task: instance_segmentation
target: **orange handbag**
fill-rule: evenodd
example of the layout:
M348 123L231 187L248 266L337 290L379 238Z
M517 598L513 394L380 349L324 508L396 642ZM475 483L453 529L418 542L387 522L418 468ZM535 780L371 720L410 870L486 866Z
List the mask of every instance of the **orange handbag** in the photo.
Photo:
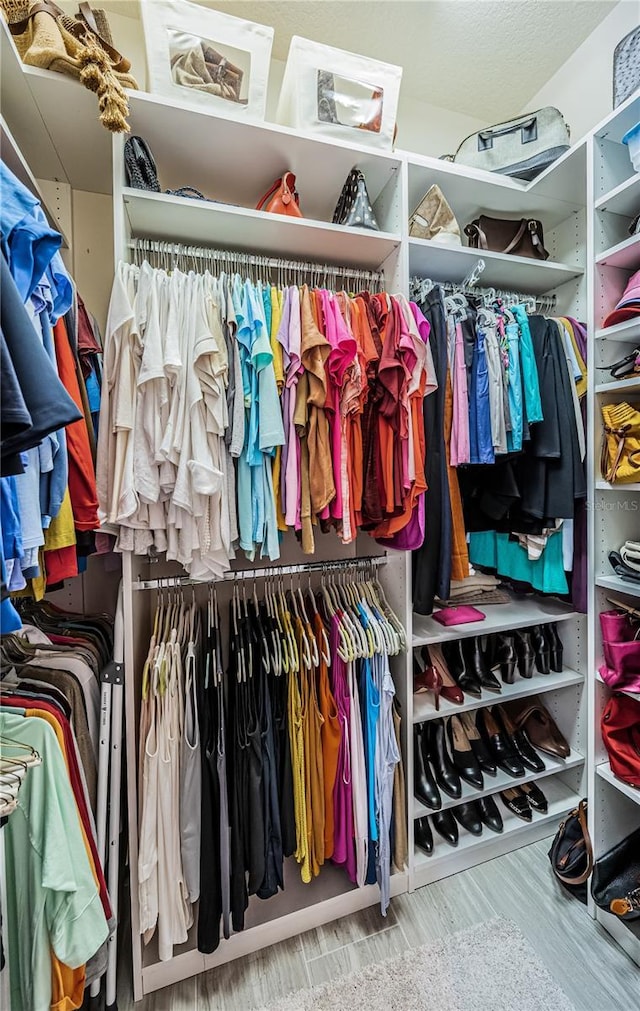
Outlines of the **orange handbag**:
M277 179L269 190L265 193L256 206L256 210L263 210L267 212L296 217L303 217L299 207L299 197L295 188L296 178L292 172L286 172L282 178Z

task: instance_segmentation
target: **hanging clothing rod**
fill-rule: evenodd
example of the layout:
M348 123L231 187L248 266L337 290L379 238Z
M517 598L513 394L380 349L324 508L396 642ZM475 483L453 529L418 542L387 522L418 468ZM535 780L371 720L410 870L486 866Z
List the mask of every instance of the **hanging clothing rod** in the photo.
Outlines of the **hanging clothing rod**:
M367 285L382 290L384 282L384 274L380 271L364 270L357 268L324 264L251 254L235 250L225 250L140 238L133 238L128 245L134 252L134 259L136 263L141 258L155 257L166 270L178 265L180 260L189 266L189 259L194 262L190 265L195 267L198 260L215 263L229 272L233 271L248 270L253 266L265 271L274 270L281 276L285 274L294 274L301 282L303 277L309 276L312 283L335 278L348 279L356 281L356 287Z
M553 294L536 295L487 287L469 286L464 283L458 284L454 282L433 281L431 278L413 277L410 282L412 290L417 289L422 285L431 285L431 288L426 288L426 293L438 285L448 294L461 294L468 297L487 299L493 301L500 299L508 303L535 307L539 312L551 312L555 310L557 303L557 296Z
M320 562L238 570L226 572L220 579L211 582L253 579L268 578L319 571L337 571L352 568L361 570L386 564L387 560L386 555L357 557L351 559ZM147 580L138 579L132 583L133 590L147 590L167 588L186 585L206 585L206 582L191 579L187 576L176 576Z

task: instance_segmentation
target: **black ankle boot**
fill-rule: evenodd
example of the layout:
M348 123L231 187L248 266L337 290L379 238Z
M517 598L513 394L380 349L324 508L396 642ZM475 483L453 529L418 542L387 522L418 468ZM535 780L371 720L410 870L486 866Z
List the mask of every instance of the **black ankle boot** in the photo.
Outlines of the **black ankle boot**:
M452 642L446 642L442 644L442 652L449 671L456 682L463 692L481 699L481 683L472 670L468 667L461 640Z
M517 656L514 637L512 633L498 633L495 637L493 655L493 668L499 667L503 683L513 684L515 680L515 675L517 660Z
M457 847L459 837L457 824L450 810L446 810L437 812L432 816L433 827L443 839L453 847Z
M428 816L424 816L415 820L414 827L414 841L416 846L429 856L433 853L433 836L429 822Z
M531 628L531 641L535 656L535 666L539 673L547 676L550 672L550 653L548 641L544 631L544 626L536 625Z
M433 774L428 762L427 751L427 730L428 724L416 724L414 728L414 795L426 806L432 810L436 810L441 807L441 797L436 785Z
M500 683L491 670L482 647L482 640L480 636L474 636L462 641L462 649L468 671L472 672L482 687L489 691L500 693L501 689Z
M551 670L560 673L563 669L563 645L557 629L557 624L552 622L545 625L543 628L549 651L550 663Z
M438 787L454 799L461 798L461 781L458 773L449 756L446 745L444 720L437 718L427 724L427 737L428 757L432 765Z
M518 670L522 678L529 679L533 677L535 664L535 653L533 648L530 631L525 629L515 630L514 635Z

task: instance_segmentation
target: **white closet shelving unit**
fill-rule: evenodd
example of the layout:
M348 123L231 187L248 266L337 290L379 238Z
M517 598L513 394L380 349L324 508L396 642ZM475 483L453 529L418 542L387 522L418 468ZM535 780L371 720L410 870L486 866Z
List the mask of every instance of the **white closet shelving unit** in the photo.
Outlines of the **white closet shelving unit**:
M156 159L163 188L193 185L213 199L211 203L131 190L125 186L122 137L110 140L98 123L95 97L65 77L22 66L4 24L0 30L3 113L33 174L97 193L113 193L115 257L130 258L132 237L156 238L318 262L384 270L386 289L407 292L411 275L462 282L480 254L408 238L408 216L430 184L438 182L462 225L481 213L542 219L549 262L485 253L483 283L533 294L555 293L558 312L586 318L591 277L584 267L599 255L598 275L612 278L590 328L598 327L628 272L635 245L624 242L619 228L608 227L595 251L586 207L593 207L593 157L595 150L612 149L597 195L599 219L617 219L631 207L637 187L624 170L620 138L635 114L627 105L616 114L616 133L582 140L530 185L404 151L385 152L302 134L277 125L241 123L134 91L130 95L132 132L146 138ZM379 574L390 601L406 626L410 648L395 664L394 676L403 718L403 753L408 801L409 855L406 872L392 875L392 895L415 888L548 835L591 786L592 808L615 811L596 839L602 849L604 831L613 836L624 804L629 825L640 817L640 808L599 773L594 793L594 648L587 646L587 619L559 600L528 595L507 605L489 606L483 628L444 629L430 618L411 614L411 555L390 552ZM557 620L564 647L564 671L503 687L502 699L539 694L569 740L572 755L564 762L548 759L541 780L551 806L528 825L503 810L504 834L473 838L463 831L457 850L437 838L431 858L413 849L413 820L425 812L413 798L413 725L437 715L427 697L413 695L413 650L432 642L544 623ZM137 884L137 733L141 671L151 628L155 594L134 589L136 582L177 571L147 558L123 556L125 632L127 788L134 998L377 902L378 887L353 888L341 871L327 867L311 885L301 885L297 866L288 861L285 892L265 902L252 898L245 931L223 941L212 956L197 952L194 934L169 962L161 962L152 944L144 949L138 933ZM382 233L333 226L330 221L343 182L353 164L363 169ZM252 210L264 189L287 168L297 175L304 221L276 218ZM333 537L319 538L315 561L380 554L380 548L365 535L346 549ZM637 332L627 326L596 334L598 345L634 340ZM293 539L285 542L281 564L306 562ZM479 792L465 788L466 798L498 791L505 784L499 776ZM592 482L592 496L607 501L621 494ZM492 695L479 700L465 699L463 711L495 703ZM442 716L461 710L442 702ZM603 578L607 572L601 557L596 568ZM594 445L593 410L589 437Z
M599 613L611 607L610 599L621 599L637 607L640 590L614 574L608 561L609 550L618 549L627 538L640 538L640 483L612 486L602 479L599 469L602 430L601 405L626 401L638 407L640 386L636 379L607 382L608 372L598 371L590 393L590 438L593 449L590 473L590 554L593 576L589 605L590 638L589 675L593 720L591 749L594 756L590 786L590 824L596 859L640 826L640 791L614 778L600 732L601 714L611 693L597 672L603 660ZM640 236L629 237L627 229L632 218L640 211L640 174L634 172L627 147L620 142L625 132L640 120L640 97L637 93L592 131L587 144L589 224L590 360L598 365L614 362L640 344L640 317L603 329L603 320L617 303L631 274L640 268ZM593 906L593 914L640 966L640 929L637 921L628 923Z

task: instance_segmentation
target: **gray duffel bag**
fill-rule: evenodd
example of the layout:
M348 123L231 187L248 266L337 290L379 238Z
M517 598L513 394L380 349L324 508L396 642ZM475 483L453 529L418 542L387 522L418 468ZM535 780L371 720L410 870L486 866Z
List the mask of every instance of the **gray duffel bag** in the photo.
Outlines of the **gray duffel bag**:
M448 160L471 167L502 174L523 180L532 180L570 148L569 129L560 112L551 106L496 125L471 135L462 142L454 156L446 156Z

